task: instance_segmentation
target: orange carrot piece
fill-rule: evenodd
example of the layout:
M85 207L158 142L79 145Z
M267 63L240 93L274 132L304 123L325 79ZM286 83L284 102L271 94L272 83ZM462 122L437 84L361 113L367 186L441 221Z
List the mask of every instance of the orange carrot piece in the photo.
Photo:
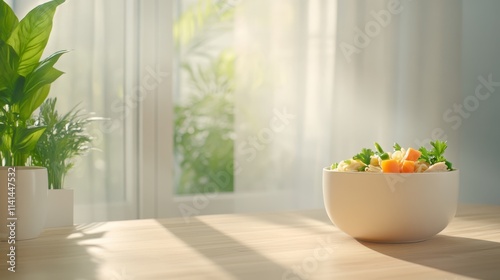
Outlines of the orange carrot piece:
M414 173L415 171L415 161L404 160L402 164L401 165L401 173Z
M414 148L409 148L406 153L404 159L410 161L417 161L421 154L422 153L418 150L412 149Z
M390 159L386 160L382 160L381 163L381 167L383 172L386 173L400 173L400 167L397 160L393 159Z

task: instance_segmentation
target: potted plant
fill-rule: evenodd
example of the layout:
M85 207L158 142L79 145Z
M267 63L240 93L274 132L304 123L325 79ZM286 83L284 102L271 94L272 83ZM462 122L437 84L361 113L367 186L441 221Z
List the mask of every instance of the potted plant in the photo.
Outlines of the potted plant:
M90 122L100 118L93 118L86 114L76 107L72 108L68 113L60 115L56 109L57 98L49 98L41 105L39 113L33 120L35 125L45 127L45 131L40 138L32 154L32 163L37 166L47 167L49 188L48 197L48 211L46 227L56 227L73 225L73 189L64 189L64 179L68 172L74 165L74 159L86 153L91 148L92 137L87 133L85 129Z
M52 22L56 9L65 0L54 0L35 7L20 22L12 10L4 1L0 0L0 161L2 166L0 174L0 209L7 209L10 197L15 193L15 211L8 214L5 210L0 211L0 220L2 224L9 218L16 218L11 222L16 222L16 238L20 240L37 237L43 229L45 222L47 185L48 185L46 168L26 167L30 165L30 156L36 145L46 128L42 126L32 126L30 121L34 112L46 99L50 91L50 85L64 73L54 68L55 64L65 51L56 52L45 59L41 59L52 29ZM6 239L10 233L6 226L0 226L0 239ZM13 181L9 181L11 177L15 177Z

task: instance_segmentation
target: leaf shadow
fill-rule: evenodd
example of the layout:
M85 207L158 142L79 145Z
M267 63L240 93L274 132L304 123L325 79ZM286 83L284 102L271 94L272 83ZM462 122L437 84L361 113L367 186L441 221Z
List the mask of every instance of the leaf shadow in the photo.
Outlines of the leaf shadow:
M16 242L16 266L15 273L9 272L7 264L4 260L0 265L0 279L35 279L39 280L52 279L96 279L96 276L100 261L96 256L91 253L92 250L102 250L99 245L91 244L96 240L102 238L106 232L102 231L94 231L100 224L91 224L84 226L77 226L61 228L47 229L38 238ZM5 252L8 248L6 242L1 242L1 252ZM5 254L3 254L2 261L5 257ZM77 262L77 267L73 264Z

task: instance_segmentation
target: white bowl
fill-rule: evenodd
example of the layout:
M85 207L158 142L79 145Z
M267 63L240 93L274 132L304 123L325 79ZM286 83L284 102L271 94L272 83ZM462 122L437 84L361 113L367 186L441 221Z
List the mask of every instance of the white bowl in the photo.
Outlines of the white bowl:
M341 230L356 239L373 242L396 243L416 242L428 239L442 231L454 217L457 207L459 183L459 174L458 170L446 172L426 173L380 173L358 172L338 172L326 167L323 171L323 191L325 207L331 221Z

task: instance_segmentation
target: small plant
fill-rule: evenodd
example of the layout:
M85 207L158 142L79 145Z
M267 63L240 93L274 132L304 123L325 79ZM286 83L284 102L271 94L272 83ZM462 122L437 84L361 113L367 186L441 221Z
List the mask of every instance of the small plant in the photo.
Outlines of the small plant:
M85 130L88 124L95 119L86 114L76 107L75 107L65 114L61 116L56 109L57 98L49 98L41 105L39 114L34 120L34 125L46 127L45 131L41 136L33 152L32 161L34 165L46 167L47 169L49 181L49 189L60 189L63 187L64 179L69 170L73 167L75 158L82 155L89 150L91 146L92 138Z
M0 0L0 161L2 166L23 166L29 163L28 160L39 139L45 130L45 126L31 126L30 122L34 112L46 99L50 91L50 85L64 73L53 67L58 60L65 51L59 51L42 60L40 60L49 38L52 28L52 20L57 7L65 0L54 0L38 6L32 10L20 21L12 10L4 1Z

